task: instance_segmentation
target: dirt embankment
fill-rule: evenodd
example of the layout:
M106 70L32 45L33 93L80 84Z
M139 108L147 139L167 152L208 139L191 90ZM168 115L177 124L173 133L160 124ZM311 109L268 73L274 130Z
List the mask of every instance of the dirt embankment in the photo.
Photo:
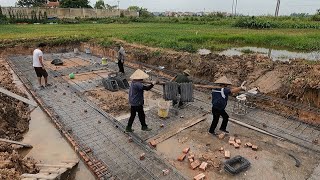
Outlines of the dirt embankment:
M127 56L127 60L133 60L157 66L164 66L166 70L178 71L182 71L187 68L190 69L194 77L207 80L213 82L224 74L231 80L234 85L240 85L245 79L248 83L248 88L259 87L261 92L270 96L302 104L305 106L320 108L320 62L313 62L302 60L290 60L290 62L285 62L273 61L264 55L256 54L236 56L229 57L229 56L213 54L204 55L176 52L169 50L167 51L162 49L152 48L135 44L127 44L123 41ZM299 107L292 108L285 103L281 103L273 101L259 100L258 105L266 109L279 110L285 115L298 117L303 120L314 123L319 123L320 115L316 113L314 114L304 110ZM84 51L84 47L90 47L92 53L96 55L103 56L116 57L115 47L109 48L103 48L93 44L82 44L81 47Z
M0 93L0 138L2 138L19 141L23 139L23 134L28 130L30 117L28 113L28 106L25 104L17 100ZM20 179L19 176L24 173L34 173L38 170L35 166L35 161L32 159L23 159L15 149L16 146L12 146L6 143L0 143L0 179ZM12 76L6 67L6 62L0 59L0 87L3 87L10 91L25 97L25 95L19 91L12 81Z

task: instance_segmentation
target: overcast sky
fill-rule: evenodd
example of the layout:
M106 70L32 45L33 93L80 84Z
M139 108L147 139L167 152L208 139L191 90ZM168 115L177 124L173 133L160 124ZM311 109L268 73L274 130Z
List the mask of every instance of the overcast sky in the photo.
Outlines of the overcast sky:
M232 4L233 0L119 0L121 9L127 8L129 6L134 5L141 6L146 8L150 11L190 11L194 12L201 11L217 11L230 12L231 14L232 8ZM248 15L261 15L274 14L276 3L277 0L238 0L238 5L237 12L241 14ZM314 14L318 8L320 10L320 0L281 0L280 13L282 15L289 15L294 12L301 13L305 13ZM16 0L0 0L0 6L14 6ZM117 0L105 0L105 3L112 5L116 5L118 4ZM93 5L97 0L90 0L90 4Z

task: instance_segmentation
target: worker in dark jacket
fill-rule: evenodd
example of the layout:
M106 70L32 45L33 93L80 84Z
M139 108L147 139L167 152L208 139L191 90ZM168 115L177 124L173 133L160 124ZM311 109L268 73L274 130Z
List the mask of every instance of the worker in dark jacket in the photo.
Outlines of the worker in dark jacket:
M126 132L133 132L132 125L133 124L137 111L142 128L140 128L144 131L151 131L152 129L148 127L145 121L145 114L143 109L144 101L144 90L148 91L149 90L153 88L153 86L158 82L153 80L152 84L147 86L143 84L143 79L146 79L150 76L142 71L143 70L138 69L130 77L132 80L129 91L129 102L131 106L131 114L126 128Z
M190 70L186 69L187 70L184 70L182 74L179 74L172 79L171 81L179 83L187 83L192 82L189 78L190 74L191 76ZM173 102L173 106L176 106L177 102L178 103L175 99ZM183 105L183 104L180 100L178 107L184 106ZM178 90L179 94L181 94L180 86Z
M242 83L241 87L233 88L229 88L228 86L233 84L224 76L214 82L219 85L223 87L221 88L217 88L212 90L212 108L213 120L211 126L208 132L216 136L215 129L218 123L220 116L222 116L223 120L221 126L220 125L220 130L226 133L230 133L226 130L229 118L229 117L225 110L226 106L227 106L228 96L234 93L238 93L242 90L246 90L246 88L244 85L245 82Z

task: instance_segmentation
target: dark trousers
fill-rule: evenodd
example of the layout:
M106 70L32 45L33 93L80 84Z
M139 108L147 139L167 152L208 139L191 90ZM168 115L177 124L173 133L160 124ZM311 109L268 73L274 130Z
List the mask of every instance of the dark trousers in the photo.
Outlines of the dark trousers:
M129 119L127 127L130 128L131 128L135 118L137 112L138 112L138 116L142 127L146 127L147 125L145 121L145 115L142 104L141 106L131 106L131 115Z
M119 72L125 73L124 72L124 63L120 61L118 62Z
M219 121L220 116L222 116L223 120L221 125L220 130L226 130L227 125L228 123L229 117L227 113L226 114L225 110L220 110L212 108L213 120L211 126L209 130L210 133L214 133L215 131L215 129Z

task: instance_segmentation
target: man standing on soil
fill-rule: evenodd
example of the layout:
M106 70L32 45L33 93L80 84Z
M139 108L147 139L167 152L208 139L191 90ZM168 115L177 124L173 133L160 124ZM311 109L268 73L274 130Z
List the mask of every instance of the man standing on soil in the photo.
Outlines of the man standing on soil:
M231 81L228 80L226 76L224 76L220 78L214 83L218 84L224 88L217 88L212 90L212 107L213 119L209 132L210 133L214 135L218 135L215 133L215 129L218 123L220 116L222 116L223 120L221 126L220 125L220 130L226 133L230 132L226 130L229 118L229 117L225 110L227 103L229 94L230 95L231 94L240 92L242 90L246 90L246 87L244 86L245 82L242 83L240 87L234 88L230 88L227 86L232 85Z
M191 74L191 73L189 69L185 69L187 70L184 70L182 74L179 74L176 76L171 80L173 82L182 83L186 83L193 82L188 78ZM183 105L183 104L180 100L179 103L178 107L184 106ZM176 106L177 102L178 103L175 99L173 102L173 106ZM180 95L181 93L180 87L179 86L178 91Z
M41 83L41 78L44 77L46 87L52 85L47 83L49 82L47 80L48 75L47 71L45 69L43 61L43 51L46 44L42 43L41 42L38 46L38 48L33 51L33 66L35 70L37 77L38 77L39 89L43 89L44 87Z
M152 84L148 86L143 85L143 80L148 78L150 76L142 71L143 70L138 69L130 77L132 80L129 91L129 102L131 106L131 115L128 122L126 129L126 132L133 132L132 125L134 121L137 111L142 128L140 128L144 131L151 131L152 129L148 127L145 121L145 114L143 109L144 101L144 90L148 91L149 90L153 88L153 86L158 82L156 81L152 82Z
M125 56L125 52L124 48L120 45L118 45L119 50L118 51L118 55L117 59L118 57L118 62L119 72L123 73L124 75L124 66Z

